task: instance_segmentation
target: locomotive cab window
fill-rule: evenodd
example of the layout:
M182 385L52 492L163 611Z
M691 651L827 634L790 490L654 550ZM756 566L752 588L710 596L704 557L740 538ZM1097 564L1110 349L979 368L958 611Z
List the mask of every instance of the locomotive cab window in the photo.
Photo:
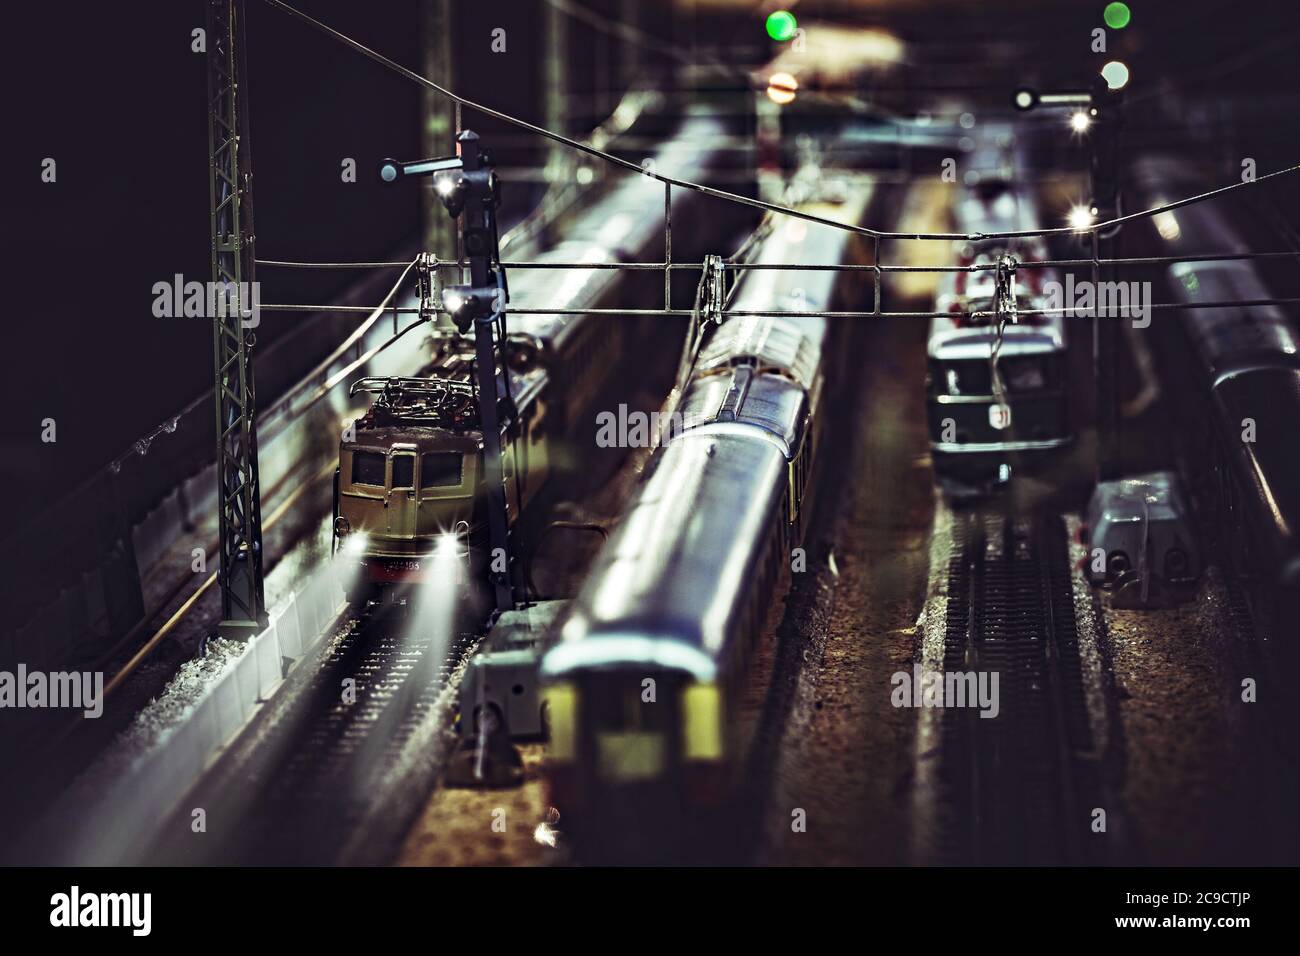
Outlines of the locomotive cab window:
M1027 392L1040 391L1056 387L1057 383L1057 366L1051 355L1031 355L1004 358L1000 362L999 368L1009 391L1016 392Z
M362 484L383 487L385 483L385 458L382 453L358 451L352 455L351 482L355 484Z
M415 456L407 454L393 456L392 465L392 488L397 489L414 489Z
M932 374L938 383L942 383L944 393L955 395L987 395L992 393L992 380L988 361L984 359L961 359L935 363Z
M421 459L421 488L450 487L459 486L462 482L463 457L460 453L438 452L423 455Z

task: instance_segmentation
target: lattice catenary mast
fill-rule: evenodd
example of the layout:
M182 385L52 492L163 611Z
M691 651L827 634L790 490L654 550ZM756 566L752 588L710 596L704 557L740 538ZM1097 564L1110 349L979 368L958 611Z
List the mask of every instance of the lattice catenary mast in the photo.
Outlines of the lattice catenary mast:
M254 387L250 351L255 341L244 320L254 303L243 300L254 287L254 239L247 109L241 95L241 82L247 73L242 41L243 0L208 0L208 94L212 279L217 289L230 289L231 304L214 309L214 341L216 452L220 558L218 577L222 599L221 634L230 637L253 637L266 623L263 588L261 526Z

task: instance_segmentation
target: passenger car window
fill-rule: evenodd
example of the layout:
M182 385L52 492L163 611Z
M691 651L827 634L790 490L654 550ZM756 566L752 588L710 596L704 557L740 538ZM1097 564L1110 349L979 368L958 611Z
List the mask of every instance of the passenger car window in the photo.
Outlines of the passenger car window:
M381 487L385 485L385 459L382 454L373 452L353 452L351 480L355 484L362 484L373 485Z
M450 487L459 486L462 482L462 455L458 453L445 453L432 453L423 455L421 461L421 488L437 487Z
M397 455L393 457L392 470L392 488L397 489L414 489L414 465L415 459L413 455Z

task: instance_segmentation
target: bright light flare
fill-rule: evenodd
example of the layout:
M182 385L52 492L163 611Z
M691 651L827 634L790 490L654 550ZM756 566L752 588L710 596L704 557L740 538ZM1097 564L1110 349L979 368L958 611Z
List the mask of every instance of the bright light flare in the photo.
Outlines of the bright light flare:
M1120 90L1128 84L1130 77L1130 70L1122 61L1110 61L1101 68L1101 75L1110 90Z
M368 548L369 542L369 536L364 532L354 532L346 536L344 545L342 549L347 556L355 558L363 556Z
M1073 113L1070 118L1070 126L1073 132L1077 134L1081 134L1086 132L1090 128L1092 120L1088 113L1082 110Z
M791 73L779 72L770 76L767 94L771 100L779 105L786 105L794 101L799 85L797 80Z
M1181 236L1181 229L1177 218L1173 212L1167 210L1155 214L1152 218L1158 233L1162 239L1172 242L1178 240ZM1155 204L1162 205L1164 200Z
M439 561L449 557L459 558L464 557L467 546L464 536L455 532L443 532L437 536L434 552L435 559Z
M408 605L409 611L406 636L407 645L428 647L433 655L445 655L450 649L457 619L464 576L461 571L464 560L462 548L465 539L454 533L442 533L437 538L432 551L421 559L422 579L413 586Z
M1082 205L1076 205L1070 209L1068 216L1068 223L1072 229L1083 231L1087 229L1093 224L1095 213L1090 207Z
M557 847L557 832L548 822L541 822L535 829L533 836L535 841L539 844L552 848Z

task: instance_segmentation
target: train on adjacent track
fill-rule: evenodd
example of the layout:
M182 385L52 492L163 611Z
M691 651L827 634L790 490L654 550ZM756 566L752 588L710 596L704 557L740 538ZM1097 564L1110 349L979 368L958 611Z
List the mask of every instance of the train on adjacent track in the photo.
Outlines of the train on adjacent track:
M681 860L708 841L716 813L734 792L747 746L746 692L770 629L767 621L791 581L794 552L804 544L817 476L826 455L828 404L844 376L850 320L798 313L861 308L872 296L861 271L750 269L742 274L730 310L758 314L729 316L704 339L665 443L656 451L641 487L563 617L540 667L549 734L547 770L552 803L560 810L564 832L588 858ZM870 250L848 231L778 219L754 256L757 265L868 263ZM848 223L861 222L876 190L867 176L849 176L839 201L804 207Z
M1047 259L1047 246L1039 236L1006 239L964 240L953 243L957 261L968 270L944 274L941 284L929 333L926 392L931 456L937 485L952 498L976 497L1008 483L1013 476L1039 470L1073 440L1069 416L1065 319L1062 314L1018 316L1003 326L988 316L995 311L998 262L1006 256L1025 263ZM1016 181L1019 157L1009 125L985 127L964 165L962 192L955 206L956 231L970 236L1029 231L1041 227L1032 193ZM1019 310L1051 309L1046 291L1057 276L1050 268L1024 268L1013 273Z
M645 317L593 315L580 312L663 296L663 272L600 267L656 259L663 250L666 211L662 185L648 177L626 176L576 218L558 242L536 257L539 262L590 264L590 268L531 268L511 273L510 302L520 308L554 307L560 313L508 315L507 369L501 373L518 414L514 425L502 431L508 521L514 525L566 459L569 447L584 444L597 399L634 381L648 351L674 355L686 324ZM361 570L349 600L358 606L422 580L430 569L430 555L445 536L458 538L462 552L482 540L486 523L482 436L473 389L473 342L451 331L440 338L433 362L410 378L365 379L354 384L353 394L372 393L373 405L342 436L335 482L334 529L336 547ZM746 157L727 144L728 125L714 116L690 114L653 158L658 171L705 184L745 168ZM670 212L677 258L698 260L753 227L752 210L680 188L673 193Z
M1211 552L1240 589L1256 631L1269 640L1294 627L1300 616L1300 443L1296 439L1296 422L1300 420L1300 338L1294 318L1277 304L1227 305L1177 310L1173 326L1174 362L1200 373L1170 376L1177 408L1183 415L1183 431L1190 436L1183 463L1193 495L1212 536ZM1245 258L1176 262L1166 267L1173 300L1187 304L1260 301L1274 297L1258 260ZM1212 202L1188 205L1153 225L1169 255L1246 255L1251 249L1225 211ZM1134 179L1152 203L1164 197L1155 191L1182 187L1193 193L1199 185L1183 161L1151 158L1136 165Z

